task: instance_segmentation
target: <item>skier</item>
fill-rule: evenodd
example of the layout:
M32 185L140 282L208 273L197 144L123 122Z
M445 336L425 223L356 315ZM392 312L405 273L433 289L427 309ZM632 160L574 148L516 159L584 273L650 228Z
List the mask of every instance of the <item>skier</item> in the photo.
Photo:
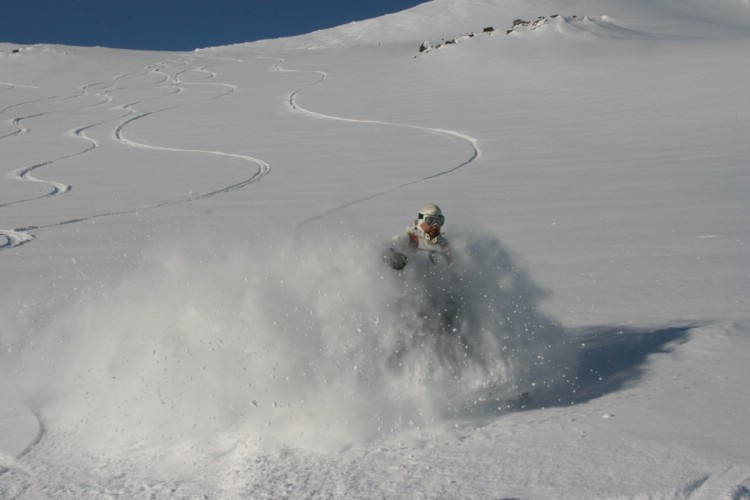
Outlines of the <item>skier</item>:
M445 219L439 207L434 204L427 204L419 209L418 218L411 226L407 226L405 234L399 235L393 238L391 247L384 252L383 258L387 265L396 270L402 270L407 264L410 256L422 255L435 265L441 258L449 262L451 258L447 239L441 233L441 229L444 223Z

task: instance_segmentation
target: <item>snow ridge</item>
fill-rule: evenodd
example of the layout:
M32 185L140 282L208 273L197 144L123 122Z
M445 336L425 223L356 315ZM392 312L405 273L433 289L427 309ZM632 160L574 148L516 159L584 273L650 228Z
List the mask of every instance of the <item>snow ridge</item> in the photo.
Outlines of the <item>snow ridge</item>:
M564 15L555 14L548 16L540 16L531 22L518 18L513 21L511 27L505 31L505 35L519 36L538 31L540 34L551 29L559 35L576 35L586 37L603 37L621 39L631 39L635 37L647 36L645 32L635 30L623 27L617 24L611 16L606 15L598 16ZM417 57L421 54L425 54L469 41L483 34L487 36L495 36L500 31L492 26L487 26L480 32L471 32L449 39L444 38L439 42L425 41L420 45Z

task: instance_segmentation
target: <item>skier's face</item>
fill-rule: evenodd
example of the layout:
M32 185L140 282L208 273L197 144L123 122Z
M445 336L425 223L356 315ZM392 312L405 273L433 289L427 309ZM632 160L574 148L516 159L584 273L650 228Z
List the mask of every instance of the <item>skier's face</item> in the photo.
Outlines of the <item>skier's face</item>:
M432 238L436 237L440 234L441 226L437 224L433 224L431 225L423 221L420 225L421 229Z

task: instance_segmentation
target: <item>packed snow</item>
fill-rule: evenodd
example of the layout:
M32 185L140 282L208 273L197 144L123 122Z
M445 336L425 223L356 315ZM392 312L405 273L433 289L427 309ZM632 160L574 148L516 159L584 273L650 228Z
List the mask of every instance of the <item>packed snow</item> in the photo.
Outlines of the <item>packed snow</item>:
M403 12L297 37L175 53L0 43L0 423L0 498L563 498L750 499L750 98L750 4L745 0L539 0L434 0ZM401 272L385 266L380 255L428 201L441 205L454 258L450 266L413 261Z

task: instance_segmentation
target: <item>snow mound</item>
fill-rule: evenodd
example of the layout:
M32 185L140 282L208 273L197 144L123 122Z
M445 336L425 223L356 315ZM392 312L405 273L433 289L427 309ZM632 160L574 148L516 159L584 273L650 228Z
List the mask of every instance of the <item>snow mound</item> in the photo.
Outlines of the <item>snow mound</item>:
M567 16L555 14L550 16L541 16L532 22L521 19L514 20L511 28L506 31L506 35L524 35L534 32L542 33L549 32L565 35L577 35L597 38L601 37L614 38L631 38L640 34L639 32L620 26L609 16L585 16L573 15Z
M551 30L555 33L566 35L581 35L598 37L621 38L631 38L640 34L633 30L617 25L610 16L580 16L576 15L564 16L558 14L550 16L539 16L535 21L527 21L519 18L514 20L511 28L506 30L504 34L517 36L537 31L541 33ZM439 42L425 41L419 46L419 53L422 54L456 45L482 37L493 36L501 32L493 26L486 26L479 32L469 32L456 37L447 39L443 38Z
M430 41L426 41L421 44L419 48L419 52L422 53L430 52L432 50L438 50L447 46L458 44L476 37L479 34L472 32L450 39L444 39L436 43ZM490 36L495 34L496 30L492 27L485 27L483 33Z
M45 422L71 429L85 428L90 445L109 452L145 443L178 444L223 436L229 440L320 449L381 438L403 430L466 416L506 411L491 395L509 397L532 390L554 391L572 360L571 351L562 344L562 330L536 309L543 293L515 263L496 238L467 235L454 239L456 259L452 267L438 268L413 262L402 272L395 272L382 263L379 251L364 242L351 240L331 246L331 236L302 241L281 237L250 250L219 254L209 246L200 250L157 249L142 270L97 296L86 296L48 332L46 340L25 356L23 367L32 374L44 371L48 375L26 395L40 401Z

